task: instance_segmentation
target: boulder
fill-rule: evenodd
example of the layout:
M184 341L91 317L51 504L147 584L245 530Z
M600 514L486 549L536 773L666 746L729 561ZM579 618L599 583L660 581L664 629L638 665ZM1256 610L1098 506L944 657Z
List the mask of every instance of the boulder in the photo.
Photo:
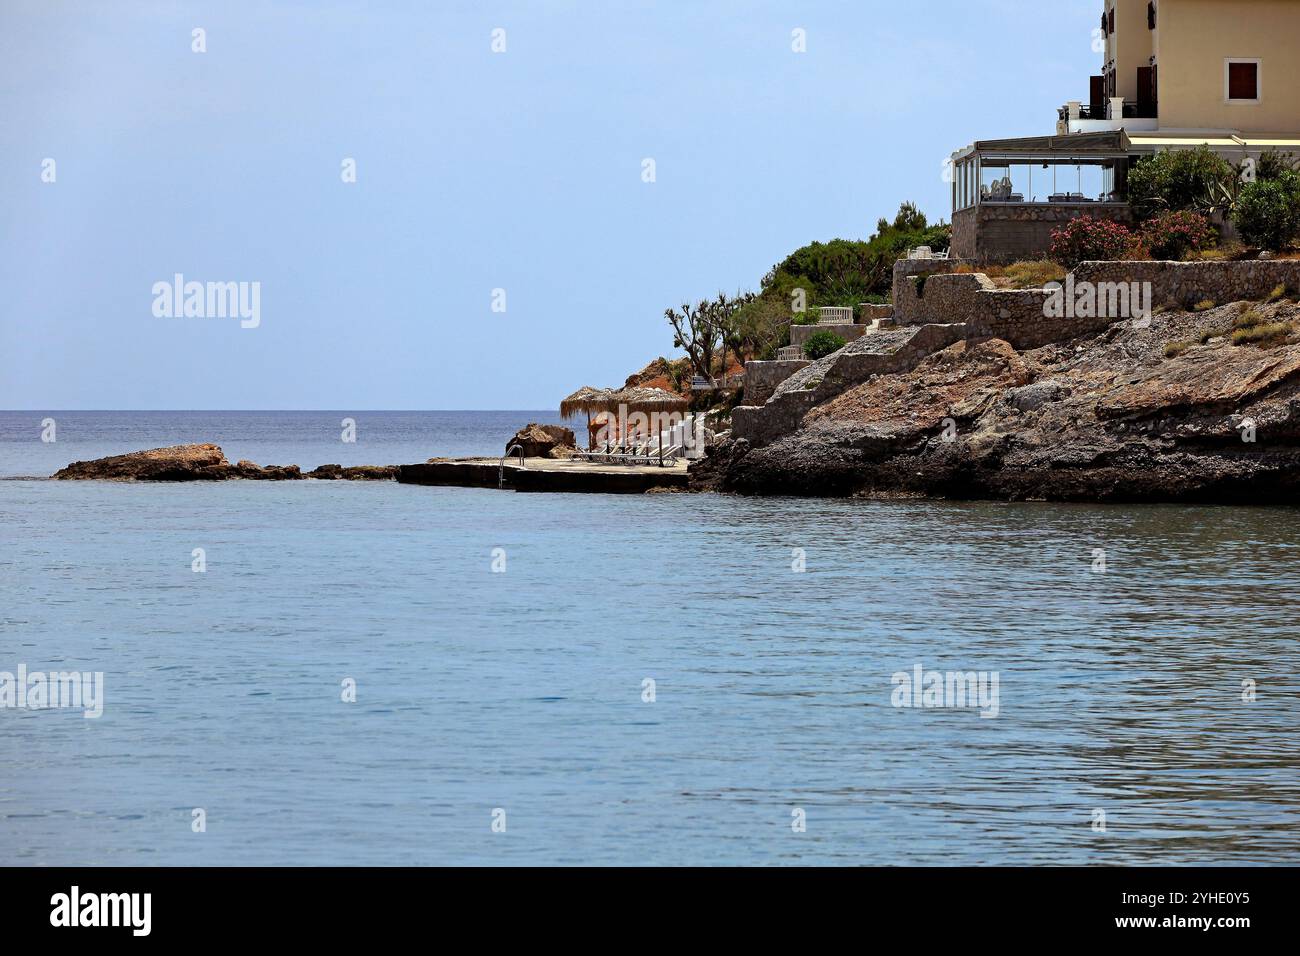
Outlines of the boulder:
M530 423L518 432L506 445L507 452L516 445L522 450L525 457L537 457L559 459L571 457L576 448L576 437L571 429L561 426Z

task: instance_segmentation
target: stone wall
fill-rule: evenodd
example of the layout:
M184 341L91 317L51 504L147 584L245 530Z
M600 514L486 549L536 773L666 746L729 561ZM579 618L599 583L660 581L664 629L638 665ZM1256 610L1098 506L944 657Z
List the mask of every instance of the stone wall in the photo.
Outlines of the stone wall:
M1152 282L1152 307L1163 305L1187 310L1205 299L1220 304L1237 301L1266 299L1278 286L1285 286L1291 296L1300 293L1300 260L1271 259L1234 262L1126 262L1089 262L1081 264L1074 272L1075 282Z
M771 397L777 386L797 372L811 364L807 359L784 361L748 361L745 365L744 399L748 405L762 405ZM816 326L809 326L811 330Z
M1234 301L1264 299L1281 284L1293 292L1300 291L1300 260L1266 260L1239 262L1093 262L1081 264L1066 281L1066 289L1077 302L1077 292L1088 282L1099 294L1096 315L1080 314L1075 309L1048 309L1050 293L1046 289L1000 290L982 273L946 274L942 272L917 274L911 263L898 262L894 275L895 320L902 326L949 322L966 322L973 337L991 336L1005 339L1018 349L1033 348L1101 330L1114 323L1138 315L1142 306L1188 309L1205 299L1220 304ZM1150 297L1147 301L1141 283L1150 283ZM1129 291L1141 296L1130 301Z
M1050 248L1052 231L1073 219L1084 216L1118 222L1131 227L1134 221L1130 207L1126 204L1076 203L1046 203L1026 204L1004 203L983 203L974 207L954 212L952 227L952 252L954 256L983 263L1003 263L1042 257Z
M813 333L820 331L827 331L842 338L846 343L856 340L867 330L868 326L862 325L830 324L819 324L817 325L792 325L790 329L791 344L802 347Z
M747 439L754 446L766 445L796 430L807 411L874 375L902 373L911 370L929 355L967 337L966 326L959 324L879 331L865 337L799 371L780 385L773 396L761 407L746 393L746 405L732 410L732 435Z

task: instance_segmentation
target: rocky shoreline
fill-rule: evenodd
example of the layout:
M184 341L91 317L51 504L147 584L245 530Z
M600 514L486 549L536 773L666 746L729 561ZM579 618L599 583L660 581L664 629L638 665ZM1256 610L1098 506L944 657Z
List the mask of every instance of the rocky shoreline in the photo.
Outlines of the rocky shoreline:
M691 489L764 495L895 497L1112 502L1294 503L1300 487L1300 308L1291 300L1239 302L1199 311L1159 310L1154 315L1113 324L1101 331L1035 348L1017 349L1001 338L966 339L937 350L907 370L870 375L808 405L792 430L768 442L739 438L722 443L691 470ZM1271 330L1271 338L1239 334L1242 329Z

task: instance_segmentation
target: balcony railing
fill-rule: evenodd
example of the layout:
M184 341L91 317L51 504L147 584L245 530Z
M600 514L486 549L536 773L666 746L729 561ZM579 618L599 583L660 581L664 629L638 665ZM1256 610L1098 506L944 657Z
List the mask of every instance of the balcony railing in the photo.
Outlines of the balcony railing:
M1153 103L1125 100L1123 104L1122 119L1153 119L1158 117L1158 105ZM1081 104L1078 120L1105 120L1112 119L1107 104L1086 104ZM1063 122L1067 122L1070 118L1068 105L1061 107L1058 111L1058 118Z

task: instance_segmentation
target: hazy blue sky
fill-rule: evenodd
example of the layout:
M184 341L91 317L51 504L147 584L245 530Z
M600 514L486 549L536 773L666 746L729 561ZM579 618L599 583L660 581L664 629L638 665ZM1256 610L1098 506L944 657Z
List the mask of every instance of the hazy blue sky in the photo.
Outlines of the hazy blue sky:
M811 239L864 238L906 198L937 219L950 213L940 165L951 150L976 138L1050 133L1062 102L1087 98L1097 0L976 0L888 3L859 0L648 0L184 2L0 0L0 408L547 408L580 384L615 384L672 345L663 309L722 289L755 288L764 271ZM235 319L155 318L152 285L178 272L193 280L261 282L261 326L244 330ZM356 158L358 182L341 182L343 158ZM193 28L206 30L207 53L191 52ZM793 29L806 29L807 53L791 51ZM642 159L655 159L657 182L642 182ZM505 29L506 53L491 52L491 32ZM56 182L41 182L43 159L56 160ZM491 311L494 288L506 289L506 312Z

